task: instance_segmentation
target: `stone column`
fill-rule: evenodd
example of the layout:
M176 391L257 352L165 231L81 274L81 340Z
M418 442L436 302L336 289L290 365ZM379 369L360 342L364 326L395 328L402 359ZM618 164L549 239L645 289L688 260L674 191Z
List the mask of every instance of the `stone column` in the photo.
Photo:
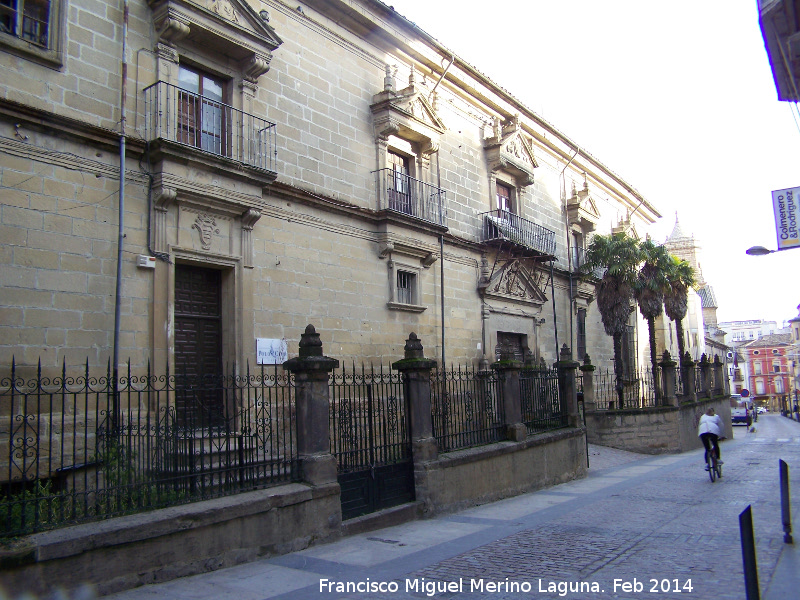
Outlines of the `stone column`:
M686 352L682 361L682 371L684 379L684 400L694 402L697 400L696 385L696 363L691 358L690 354Z
M700 361L701 381L701 392L704 397L711 397L711 364L708 360L707 356L703 354Z
M723 380L724 371L723 366L718 355L715 355L712 365L713 375L713 384L712 397L722 396L724 390L724 378Z
M584 359L584 363L579 367L582 373L583 385L582 383L583 392L584 408L585 412L592 412L596 410L596 403L593 376L596 367L591 364L589 355L585 354Z
M507 439L518 442L525 440L527 436L527 428L522 421L520 375L522 363L513 359L513 353L509 353L506 348L501 348L500 355L500 360L492 364L491 368L497 372L502 392L506 433Z
M340 365L338 360L323 356L322 342L313 325L308 325L302 335L299 345L299 356L284 362L283 368L291 372L295 379L295 395L297 426L297 440L302 480L313 485L320 485L337 481L337 466L335 457L330 453L330 431L329 416L330 410L329 387L329 373Z
M581 427L581 422L577 399L576 372L579 365L578 361L573 361L570 348L565 343L561 348L559 360L556 364L558 372L559 392L562 409L566 408L570 427Z
M424 358L424 349L416 334L412 332L406 342L404 350L404 359L393 363L392 368L401 372L403 376L404 392L412 445L412 455L415 463L434 460L438 457L438 448L436 440L433 434L431 404L431 391L430 376L431 370L437 366L437 361Z
M673 361L668 351L665 350L662 356L662 360L659 364L662 376L662 406L678 406L676 391L676 369L677 363Z

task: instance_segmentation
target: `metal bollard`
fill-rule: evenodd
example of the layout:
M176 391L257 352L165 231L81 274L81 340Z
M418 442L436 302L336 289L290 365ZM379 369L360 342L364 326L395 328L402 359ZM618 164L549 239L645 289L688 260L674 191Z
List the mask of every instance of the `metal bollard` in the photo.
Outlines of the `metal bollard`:
M780 476L781 507L784 536L784 542L788 544L793 543L791 523L791 509L790 496L789 473L788 463L781 459L779 460Z
M760 593L758 579L756 553L752 518L751 507L749 504L746 509L739 515L740 531L741 539L746 595L746 600L760 600Z

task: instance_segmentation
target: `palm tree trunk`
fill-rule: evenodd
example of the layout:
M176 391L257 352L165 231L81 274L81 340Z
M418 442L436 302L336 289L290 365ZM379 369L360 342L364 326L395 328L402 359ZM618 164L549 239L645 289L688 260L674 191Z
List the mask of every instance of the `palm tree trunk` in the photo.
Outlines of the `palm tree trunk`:
M684 356L684 347L685 349L684 340L684 335L683 330L682 319L675 320L677 340L678 345L679 357L679 363L682 363Z
M618 408L620 409L624 408L624 397L623 376L624 376L622 360L622 333L615 333L613 336L614 358L614 368L616 381L615 388L617 392L618 402Z

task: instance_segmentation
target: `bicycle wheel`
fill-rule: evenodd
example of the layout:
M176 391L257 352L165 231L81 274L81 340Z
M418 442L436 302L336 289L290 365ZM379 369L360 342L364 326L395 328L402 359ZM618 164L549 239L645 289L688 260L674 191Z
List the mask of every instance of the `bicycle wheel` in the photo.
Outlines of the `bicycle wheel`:
M707 459L706 457L707 463L709 476L712 483L716 480L716 462L712 456L712 452L708 452Z

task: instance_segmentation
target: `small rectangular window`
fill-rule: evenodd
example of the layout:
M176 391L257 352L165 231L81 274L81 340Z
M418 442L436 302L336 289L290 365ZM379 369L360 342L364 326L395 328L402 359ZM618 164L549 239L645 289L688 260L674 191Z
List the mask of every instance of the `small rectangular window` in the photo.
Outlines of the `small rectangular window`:
M396 287L397 295L397 302L404 304L416 304L415 295L416 275L409 272L398 270L397 273L397 283Z
M577 320L577 360L582 361L586 353L586 316L587 312L586 309L578 309Z
M510 187L497 183L496 186L496 193L497 209L501 211L505 211L510 213L514 213Z
M0 0L0 31L14 36L43 48L47 48L51 45L49 37L51 13L50 0Z

